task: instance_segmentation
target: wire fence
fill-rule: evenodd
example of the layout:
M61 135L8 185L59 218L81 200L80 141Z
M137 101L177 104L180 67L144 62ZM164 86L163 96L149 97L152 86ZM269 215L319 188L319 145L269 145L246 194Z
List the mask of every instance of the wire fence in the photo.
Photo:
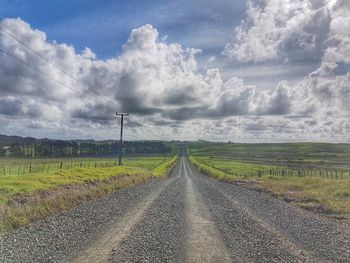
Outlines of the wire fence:
M250 177L275 176L286 177L316 177L332 179L350 179L350 169L348 170L343 169L339 170L331 169L284 169L260 169L253 171L243 171L245 172L235 170L231 168L222 168L214 166L215 165L205 164L206 165L223 172L229 175L237 176Z
M52 171L65 170L76 168L91 168L95 167L96 168L109 167L118 166L116 161L89 161L73 162L61 161L59 162L50 163L44 162L30 162L24 163L2 164L0 167L0 175L20 175L36 173L47 173Z
M40 173L40 174L47 173L55 171L63 170L67 170L75 168L104 168L118 166L118 162L114 160L79 160L71 161L67 160L47 161L34 161L20 162L6 162L0 163L0 176L15 175L22 175ZM164 162L171 157L164 155L165 156L150 157L149 159L137 158L132 158L125 160L125 165L143 167L149 170L153 170Z

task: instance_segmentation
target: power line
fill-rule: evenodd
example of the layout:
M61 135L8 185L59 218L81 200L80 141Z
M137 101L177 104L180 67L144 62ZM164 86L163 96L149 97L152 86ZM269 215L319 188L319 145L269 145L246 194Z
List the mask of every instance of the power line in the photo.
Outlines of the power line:
M62 86L71 90L77 92L81 94L81 92L77 90L67 86L62 82L58 80L53 78L48 74L38 69L26 62L15 56L6 50L1 48L0 47L0 51L6 54L6 55L30 68L35 71L41 74L54 81Z
M62 82L58 80L53 78L48 74L38 69L26 62L12 54L6 50L0 47L0 52L2 52L6 54L8 56L20 63L41 74L55 82L64 87L80 94L81 96L82 94L82 92L73 88L69 87ZM80 98L85 101L85 98L83 97ZM104 98L106 97L101 97Z
M0 27L0 31L10 37L15 40L27 49L29 50L41 58L41 59L50 64L63 73L69 77L73 80L77 82L81 85L89 90L95 94L110 101L110 98L106 96L100 94L83 82L77 79L57 65L53 62L46 58L36 51L29 46L25 43L8 32L1 28ZM39 73L41 73L49 77L48 75L42 72ZM32 66L28 65L26 66L31 66L29 67L33 68ZM16 58L14 58L17 60L20 60ZM26 63L24 61L24 64L28 64ZM60 82L56 80L54 80L57 82ZM8 52L4 52L7 53L8 55ZM13 57L12 55L9 56ZM34 69L37 71L39 70ZM21 61L22 62L23 64L23 61Z

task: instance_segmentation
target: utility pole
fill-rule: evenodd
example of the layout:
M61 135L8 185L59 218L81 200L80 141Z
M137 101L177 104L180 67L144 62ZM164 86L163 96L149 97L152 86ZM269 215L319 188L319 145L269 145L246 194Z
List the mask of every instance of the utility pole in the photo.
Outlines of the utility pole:
M116 112L117 117L118 116L120 115L121 117L121 126L120 135L119 152L119 165L123 164L122 163L122 146L123 148L122 144L123 128L123 122L124 116L128 116L130 114L128 113L120 113Z

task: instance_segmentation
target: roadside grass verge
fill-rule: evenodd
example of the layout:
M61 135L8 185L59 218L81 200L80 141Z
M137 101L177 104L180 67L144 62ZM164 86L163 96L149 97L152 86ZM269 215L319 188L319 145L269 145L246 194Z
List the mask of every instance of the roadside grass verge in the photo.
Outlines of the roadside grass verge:
M214 178L244 186L260 191L266 191L274 196L282 199L302 208L333 218L342 219L349 223L350 221L350 179L331 179L316 177L285 177L268 175L256 176L247 176L239 172L235 175L227 174L220 168L214 168L215 163L208 164L201 162L206 159L190 156L190 161L203 173Z
M165 159L162 163L154 162L151 164L147 161L141 159L138 163L139 167L125 166L121 166L97 168L73 168L66 170L60 170L51 172L44 174L39 173L35 174L14 176L0 176L0 232L4 232L30 223L47 217L54 214L71 208L82 202L111 193L117 190L134 185L155 177L164 177L168 175L175 164L177 160L177 156ZM139 164L144 163L143 167Z
M167 161L162 163L154 168L152 171L152 174L157 177L161 177L168 176L174 167L177 162L178 158L177 155Z
M99 157L95 158L84 157L80 158L11 158L0 158L0 176L5 176L9 175L16 176L32 174L38 173L42 174L46 174L53 171L66 170L78 168L97 168L118 166L117 161L117 157ZM150 170L164 161L164 156L159 156L125 157L123 159L123 166L141 167Z

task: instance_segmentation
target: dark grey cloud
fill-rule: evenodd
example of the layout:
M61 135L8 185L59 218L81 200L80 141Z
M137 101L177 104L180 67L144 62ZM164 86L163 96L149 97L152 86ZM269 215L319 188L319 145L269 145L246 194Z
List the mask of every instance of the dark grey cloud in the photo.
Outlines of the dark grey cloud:
M6 98L0 98L0 114L9 116L13 117L26 118L39 118L42 114L42 110L38 104L24 104L20 99L12 98L4 97Z
M155 120L150 122L152 123L152 124L156 126L168 126L177 125L180 123L177 121L161 120Z
M215 106L212 110L210 114L212 116L222 116L243 115L249 115L251 108L251 101L254 94L254 89L251 87L244 88L240 90L238 90L242 87L234 87L229 90L225 90L220 96Z
M170 90L168 94L165 94L164 102L165 104L174 105L187 105L197 101L197 99L194 95L193 92L194 88L189 86L190 87L184 87L184 89L179 91L175 90Z
M175 109L170 109L166 111L163 111L162 116L169 119L179 121L189 120L199 118L207 118L208 116L208 108L206 107L183 107Z
M15 116L19 115L24 114L24 112L22 106L22 102L18 100L9 98L0 98L0 114L11 116Z
M84 121L89 121L102 124L107 124L113 121L112 114L111 116L110 112L107 114L101 114L91 111L89 111L80 109L73 112L72 111L71 117L86 120Z
M286 59L291 62L317 63L321 61L324 50L327 46L326 42L330 32L331 17L326 7L326 3L323 1L311 1L311 5L310 9L312 10L309 15L310 17L305 18L305 21L301 21L300 28L288 33L280 45L278 51L278 56L283 59Z
M287 115L291 113L292 111L292 99L293 99L289 93L289 87L286 86L286 83L282 82L281 82L272 93L267 96L267 101L265 101L259 102L263 105L258 105L258 107L256 111L257 114L262 115Z
M261 123L249 123L245 125L244 129L247 131L263 131L267 130L267 126L265 124Z

